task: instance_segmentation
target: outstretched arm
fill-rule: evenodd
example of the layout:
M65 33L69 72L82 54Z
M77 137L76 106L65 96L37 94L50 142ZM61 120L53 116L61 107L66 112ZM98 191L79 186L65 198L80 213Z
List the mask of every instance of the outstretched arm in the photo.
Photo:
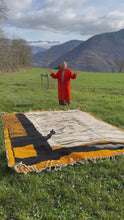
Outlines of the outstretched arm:
M50 69L49 68L50 75L52 78L57 79L58 77L58 71L55 75L54 72Z
M77 75L77 73L80 71L75 71L73 74L71 71L71 79L76 79Z
M77 75L77 73L80 71L75 71L74 74Z
M53 72L50 68L49 71L51 75Z

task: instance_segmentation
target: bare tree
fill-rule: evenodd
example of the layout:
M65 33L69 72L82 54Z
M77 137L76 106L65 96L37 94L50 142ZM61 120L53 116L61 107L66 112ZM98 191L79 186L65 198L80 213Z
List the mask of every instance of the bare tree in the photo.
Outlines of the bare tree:
M4 0L0 0L0 22L4 21L7 17L7 8L6 4Z
M5 56L6 52L6 49L5 48L9 45L5 44L8 42L6 40L3 32L1 28L0 31L0 72L3 71L4 67L6 64L5 65L6 60ZM0 23L2 23L7 17L7 7L4 0L0 0Z
M0 23L1 23L6 20L7 16L7 7L4 0L0 0ZM4 36L4 34L1 28L0 31L0 38L3 38Z
M117 64L118 67L118 71L121 72L124 70L124 59L120 59Z
M0 30L0 72L6 72L17 71L25 69L32 67L31 66L32 53L31 48L27 43L26 41L22 39L18 39L10 40L5 37L1 29ZM7 7L5 1L6 0L0 0L0 22L4 21L7 17Z
M32 55L31 47L29 46L25 40L21 39L14 39L16 40L12 40L10 48L11 53L11 57L12 61L11 62L15 70L20 69L26 69L31 67L31 63Z
M0 72L8 71L9 69L9 60L8 62L9 54L9 43L8 39L7 39L3 37L4 38L0 38Z
M21 39L17 39L11 40L4 38L0 38L0 72L8 72L24 70L30 68L31 68L32 52L31 48L27 43L25 40Z

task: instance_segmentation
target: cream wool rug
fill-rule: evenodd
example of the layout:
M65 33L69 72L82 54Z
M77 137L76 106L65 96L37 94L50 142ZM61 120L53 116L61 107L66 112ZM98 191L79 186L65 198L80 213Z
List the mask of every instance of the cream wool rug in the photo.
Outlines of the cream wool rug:
M20 113L2 114L2 119L4 127L7 157L8 159L8 164L10 167L14 167L17 172L22 172L26 173L32 171L38 172L48 167L59 167L74 163L88 159L94 159L101 158L112 157L118 154L124 154L124 130L109 124L95 117L89 113L84 112L79 110L69 110L67 111L63 111L29 112L21 114Z
M91 114L77 110L71 110L69 111L65 111L43 112L33 112L27 113L25 114L28 119L32 122L37 130L44 136L48 133L48 129L50 130L49 131L53 129L55 131L55 135L48 141L51 147L55 147L59 146L70 147L81 145L89 144L103 141L112 142L123 142L124 144L124 131L121 130L116 127L113 126L95 118L95 117L91 116Z

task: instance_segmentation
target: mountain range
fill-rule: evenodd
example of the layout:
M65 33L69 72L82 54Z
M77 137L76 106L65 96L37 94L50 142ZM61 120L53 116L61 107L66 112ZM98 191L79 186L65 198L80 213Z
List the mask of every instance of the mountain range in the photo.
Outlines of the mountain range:
M34 53L33 60L33 66L36 67L40 67L45 68L47 65L47 60L49 60L49 65L50 65L54 62L60 57L64 55L70 51L71 51L81 43L83 41L74 40L70 40L72 41L69 41L59 45L53 46L47 50L46 51L42 51L35 54ZM55 65L56 67L56 64Z
M122 29L122 30L114 32L100 34L92 37L85 41L73 40L54 46L53 45L50 49L43 51L41 51L33 55L32 61L32 65L35 67L40 67L45 68L47 65L47 61L49 64L49 68L57 68L64 61L68 62L68 67L71 69L75 70L99 72L118 72L120 63L123 61L124 64L124 29Z

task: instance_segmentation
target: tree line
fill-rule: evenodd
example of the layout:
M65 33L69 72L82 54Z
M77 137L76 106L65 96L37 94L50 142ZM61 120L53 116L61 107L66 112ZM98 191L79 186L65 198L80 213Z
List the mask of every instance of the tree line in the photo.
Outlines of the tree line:
M15 39L11 40L5 37L5 36L2 30L0 28L0 72L7 72L18 71L27 69L31 67L32 54L32 50L31 48L25 40L21 39ZM0 0L0 22L6 21L4 20L7 19L7 8L4 0Z
M31 49L28 45L26 41L22 39L17 39L11 40L4 38L0 38L0 70L1 72L5 72L18 71L26 69L31 67L31 63L32 55Z

